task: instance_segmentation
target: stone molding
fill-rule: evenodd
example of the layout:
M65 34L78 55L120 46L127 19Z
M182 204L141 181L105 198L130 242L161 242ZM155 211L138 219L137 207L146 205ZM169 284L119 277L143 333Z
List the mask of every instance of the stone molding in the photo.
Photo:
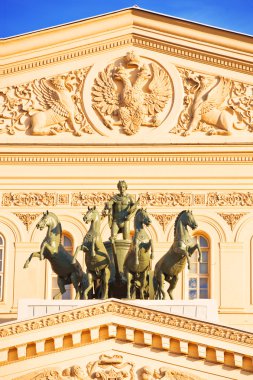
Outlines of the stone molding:
M166 192L147 192L139 194L140 200L140 205L144 207L202 207L204 206L209 208L218 207L253 207L253 192L211 192L200 194L194 194L191 192L176 192L172 193ZM2 194L2 201L1 203L3 207L45 207L69 205L73 207L77 207L90 206L95 204L102 207L110 198L114 194L111 192L99 192L95 193L83 192L66 193L46 192L7 192ZM176 214L152 214L163 227L173 218ZM244 214L227 214L221 213L220 215L233 227L236 219L236 223ZM21 219L25 220L21 214L16 214Z
M131 319L141 320L149 323L167 327L172 327L181 331L188 331L212 338L220 339L224 341L235 343L236 342L246 346L248 345L252 346L253 342L253 333L246 332L209 323L164 313L156 311L125 304L118 301L105 301L104 303L96 306L90 306L84 307L70 311L34 319L30 321L12 323L10 326L5 326L0 329L0 338L10 337L17 334L26 333L30 331L38 330L50 326L59 325L73 321L110 313L120 316L125 316Z
M181 153L180 155L166 152L152 153L126 153L122 154L118 153L111 154L106 153L88 154L75 154L67 154L28 153L0 153L0 165L12 164L29 165L63 165L70 164L79 165L83 164L90 165L99 165L103 164L112 165L127 165L157 165L178 164L193 165L220 164L239 165L241 164L252 165L253 161L253 157L252 153L220 153L216 155L212 153Z
M188 48L180 45L162 41L154 38L149 37L149 38L134 33L132 34L128 34L122 37L115 38L112 40L106 40L103 42L90 44L83 48L70 49L67 51L55 54L45 55L41 58L31 59L25 60L18 63L14 63L3 65L0 74L5 76L28 71L42 67L46 67L59 63L79 59L103 52L107 52L114 49L131 46L149 49L157 52L166 54L204 64L215 66L224 69L236 71L247 74L251 74L253 71L253 64L249 63L244 60L228 58L223 55L220 55L212 53L206 53L199 49Z

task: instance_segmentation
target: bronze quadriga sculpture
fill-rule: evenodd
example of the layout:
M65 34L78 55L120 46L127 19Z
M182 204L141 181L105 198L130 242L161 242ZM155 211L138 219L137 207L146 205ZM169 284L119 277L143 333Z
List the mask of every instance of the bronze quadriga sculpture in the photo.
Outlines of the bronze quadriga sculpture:
M177 217L174 226L174 241L169 251L159 260L155 266L153 281L155 299L165 299L164 281L168 281L170 285L168 291L170 299L174 299L172 293L175 288L178 281L178 275L185 267L187 261L188 267L190 270L190 257L196 249L199 251L198 261L201 261L201 251L199 246L191 236L188 230L188 226L193 230L197 228L197 224L191 210L183 210Z
M144 299L144 292L148 285L147 281L147 277L150 267L150 262L153 258L153 243L144 228L145 224L147 226L151 225L151 221L147 212L147 211L142 208L137 210L134 219L134 234L131 246L125 260L124 267L125 276L127 280L127 299L133 298L136 293L136 287L138 287L140 299Z
M47 233L40 247L40 251L32 253L26 261L23 268L28 268L30 261L35 257L41 260L46 259L50 262L53 271L58 275L57 282L60 291L53 297L58 300L60 296L66 292L65 285L72 283L76 291L76 299L82 298L85 284L85 275L78 261L73 264L73 256L65 250L61 242L62 232L62 228L57 216L54 213L46 211L36 226L38 229L42 230L47 226Z
M84 238L82 245L78 246L73 257L73 263L77 262L76 261L76 257L79 251L83 251L85 254L85 260L87 271L87 285L84 292L84 299L88 299L88 295L96 283L97 279L100 283L97 298L101 298L104 299L108 298L108 285L110 278L110 259L103 242L100 231L100 223L101 221L99 212L96 208L96 206L93 207L88 207L88 210L84 216L83 219L85 223L90 223L90 227L87 233Z

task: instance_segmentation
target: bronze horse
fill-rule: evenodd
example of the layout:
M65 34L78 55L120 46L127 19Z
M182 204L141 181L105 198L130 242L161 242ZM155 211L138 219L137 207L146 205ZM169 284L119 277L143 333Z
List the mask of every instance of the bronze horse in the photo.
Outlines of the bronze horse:
M40 247L40 252L33 252L26 261L23 268L27 268L32 258L36 257L41 260L46 259L50 262L52 269L58 276L57 281L60 291L53 297L58 300L60 296L66 292L65 285L72 283L76 291L76 295L75 299L81 299L83 294L85 279L85 275L79 262L72 263L73 257L70 253L67 252L61 243L62 232L62 228L58 218L54 213L46 211L35 227L42 230L47 226L47 233Z
M165 299L164 280L170 283L168 291L170 299L174 299L172 293L175 288L178 281L178 275L184 269L187 260L188 265L188 269L190 269L190 260L189 258L197 248L199 254L198 261L201 261L201 252L199 244L195 242L193 238L189 235L188 226L193 230L197 228L197 224L191 211L187 210L183 210L177 217L174 226L174 241L168 252L159 260L155 266L153 281L154 291L154 299Z
M75 263L76 257L79 251L85 252L85 260L87 271L87 280L88 282L84 292L84 299L88 299L88 294L97 280L101 280L100 291L100 298L104 299L108 298L108 285L110 277L110 259L105 247L103 243L100 231L100 217L99 212L96 208L96 206L92 207L88 207L88 211L83 218L84 222L91 223L89 230L85 236L82 245L78 246L73 257L73 263Z
M147 211L142 208L137 210L134 220L134 234L132 243L126 257L124 264L124 270L125 276L127 280L127 299L133 298L138 283L138 286L140 295L140 299L144 299L144 291L147 285L147 275L150 268L150 262L153 258L153 243L144 228L144 225L148 226L152 223L148 215Z

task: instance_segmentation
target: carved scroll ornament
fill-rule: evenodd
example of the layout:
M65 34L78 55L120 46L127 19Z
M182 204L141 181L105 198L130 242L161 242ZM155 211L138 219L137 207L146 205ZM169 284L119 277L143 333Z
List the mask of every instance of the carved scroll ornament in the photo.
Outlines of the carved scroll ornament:
M88 380L80 366L76 365L74 365L61 371L61 370L53 368L51 369L44 369L40 371L33 372L14 379L15 380Z
M159 65L153 62L149 63L142 62L140 57L134 52L130 52L121 61L119 65L113 64L108 65L95 79L92 91L93 107L103 122L105 126L112 130L115 125L122 125L122 131L127 135L132 135L137 133L141 126L145 126L158 127L161 122L160 116L172 95L172 91L170 79L166 71Z
M171 368L162 367L157 370L152 370L150 367L146 366L142 368L141 377L142 380L205 380L205 379L201 377L201 378L195 375L187 374L187 373L176 370L170 369Z
M238 82L219 76L218 77L197 73L187 69L179 69L183 80L185 94L184 103L184 108L180 115L177 126L170 131L173 133L179 133L185 137L195 131L206 132L207 135L231 135L236 130L243 130L253 132L253 86L251 85Z
M92 133L92 130L87 121L84 112L82 103L81 92L85 78L90 68L84 68L50 78L44 78L30 82L17 86L7 87L0 90L0 133L5 133L14 134L19 130L31 135L54 135L60 132L71 132L80 137L81 132Z

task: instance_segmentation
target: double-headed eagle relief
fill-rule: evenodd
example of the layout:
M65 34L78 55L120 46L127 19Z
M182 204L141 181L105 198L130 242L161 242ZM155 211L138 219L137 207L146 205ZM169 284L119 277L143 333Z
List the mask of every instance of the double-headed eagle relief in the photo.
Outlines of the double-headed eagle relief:
M148 64L141 62L141 58L135 52L130 52L124 58L119 65L111 64L106 67L104 71L100 72L95 79L92 93L93 107L101 118L105 126L112 130L114 126L122 126L122 132L128 135L133 135L137 133L141 126L157 127L162 123L161 114L172 95L172 88L170 78L164 69L159 65L153 62Z
M0 88L0 134L18 135L15 141L23 141L22 134L40 137L56 135L63 132L81 137L83 142L99 141L128 136L144 137L153 142L154 134L160 142L186 141L196 133L206 139L213 135L235 135L247 141L253 131L253 84L240 82L224 76L194 71L187 68L177 67L171 63L168 55L159 55L160 61L151 59L148 55L140 57L134 50L126 54L104 62L95 61L93 65L49 77L38 78L22 84ZM145 125L157 130L154 133L144 129ZM180 135L174 138L171 133Z

